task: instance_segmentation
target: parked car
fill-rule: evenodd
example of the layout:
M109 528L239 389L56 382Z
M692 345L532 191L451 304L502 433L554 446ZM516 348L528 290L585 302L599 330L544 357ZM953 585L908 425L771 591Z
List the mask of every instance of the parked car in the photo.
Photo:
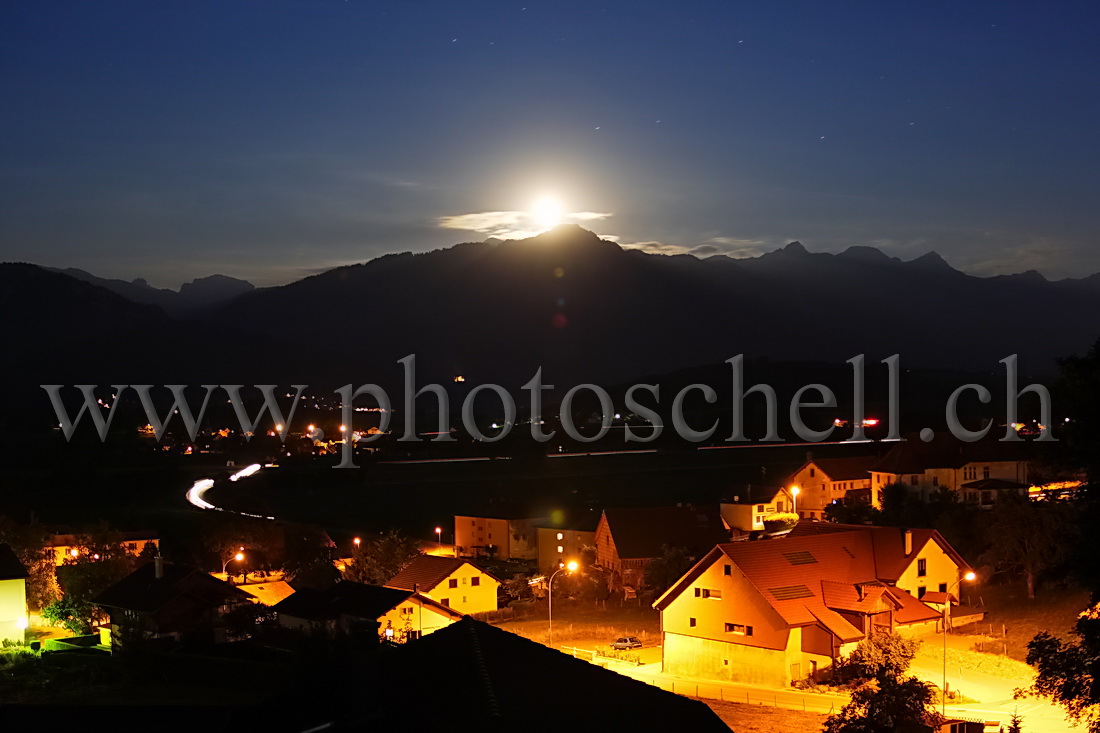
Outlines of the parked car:
M635 637L620 637L610 646L617 650L633 649L642 647L642 642Z

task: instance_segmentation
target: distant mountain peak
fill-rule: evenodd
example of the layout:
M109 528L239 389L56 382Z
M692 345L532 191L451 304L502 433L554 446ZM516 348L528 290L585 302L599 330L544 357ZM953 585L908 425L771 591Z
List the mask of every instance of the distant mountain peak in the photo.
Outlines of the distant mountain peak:
M894 260L889 256L876 247L864 245L852 245L845 250L839 255L842 257L859 260L865 262L877 262L886 263Z
M808 254L807 250L801 242L796 240L789 243L781 249L784 253L798 255Z
M941 255L934 251L931 251L907 263L911 266L918 267L922 269L943 271L954 270L949 263L946 262Z

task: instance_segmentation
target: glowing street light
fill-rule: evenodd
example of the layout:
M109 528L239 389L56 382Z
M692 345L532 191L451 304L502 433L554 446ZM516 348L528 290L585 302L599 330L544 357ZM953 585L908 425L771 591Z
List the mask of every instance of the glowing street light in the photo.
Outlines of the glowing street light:
M577 570L579 564L575 561L570 561L552 574L548 583L548 646L553 649L552 636L552 583L557 574L565 570L571 573Z
M239 563L244 560L243 547L240 547L240 551L236 553L233 557L223 562L223 566L222 573L227 575L227 567L230 562L235 561Z
M434 530L437 535L437 544L442 545L441 538L441 536L442 528L438 526Z
M963 580L970 582L976 579L976 574L972 571L968 571L964 576L948 587L948 591L944 600L944 608L942 620L943 648L943 686L941 689L941 714L945 714L947 688L946 677L946 651L947 625L949 618L950 597L951 589L959 586Z
M360 537L356 536L353 540L353 544L358 548L361 544L361 540L362 541Z
M791 487L793 513L797 514L797 497L800 493L800 487L796 485Z

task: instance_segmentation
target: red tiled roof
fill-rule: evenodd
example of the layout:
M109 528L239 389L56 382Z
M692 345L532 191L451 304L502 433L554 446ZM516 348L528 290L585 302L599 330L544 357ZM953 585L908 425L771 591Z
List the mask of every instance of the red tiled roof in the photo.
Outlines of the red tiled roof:
M949 434L937 435L931 442L925 443L915 436L909 436L895 445L883 458L870 468L871 471L900 475L922 473L928 468L960 468L968 463L1022 460L1027 447L1027 443L1007 443L994 439L992 430L988 439L967 443L958 440Z
M912 551L908 554L904 553L905 529L864 525L839 524L828 522L809 522L801 521L787 535L788 539L817 535L830 535L840 533L859 533L867 535L872 540L877 578L888 583L896 582L913 561L921 549L930 541L934 541L964 570L970 569L965 561L936 530L919 528L910 530L912 534Z
M386 583L386 587L412 591L418 587L421 592L428 593L464 564L469 564L487 574L491 575L473 563L463 558L440 556L422 555L417 557L405 568Z
M729 532L725 529L717 507L685 507L655 507L606 509L604 513L619 557L623 559L644 559L660 557L662 553L662 546L675 547L684 547L701 554L714 545L729 540Z
M840 583L828 580L821 581L823 601L828 608L863 613L869 613L885 593L885 586L881 584L860 584Z
M816 619L830 631L844 642L858 641L864 638L864 634L839 614L828 608L815 608L810 611Z
M907 624L939 618L941 613L929 607L904 590L894 587L888 587L888 593L901 605L894 615L895 624Z
M835 481L870 479L870 468L880 460L878 456L856 456L854 457L822 458L808 461L806 465L814 465L829 478Z

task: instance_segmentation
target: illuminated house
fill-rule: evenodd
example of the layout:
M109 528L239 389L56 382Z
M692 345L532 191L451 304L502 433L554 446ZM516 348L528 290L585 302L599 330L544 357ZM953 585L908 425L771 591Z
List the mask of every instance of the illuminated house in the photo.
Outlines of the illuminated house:
M278 615L280 625L286 628L308 628L318 626L347 631L378 628L378 633L391 641L402 643L436 631L461 618L462 614L420 593L346 581L342 581L323 591L304 588L289 596L272 607Z
M593 552L595 547L595 519L585 522L565 526L542 525L537 528L538 562L537 567L540 572L552 571L572 560L583 564L585 552Z
M93 599L93 603L105 609L110 616L110 637L122 634L143 634L146 638L169 639L181 642L220 642L226 639L224 617L233 608L250 602L250 596L232 585L198 569L164 562L159 558L140 567Z
M82 540L80 534L55 534L47 541L46 547L54 552L55 558L55 564L59 566L65 564L67 560L71 560L77 558L82 550ZM157 532L145 530L128 532L112 532L111 535L119 540L122 546L128 554L139 556L147 544L151 544L154 551L159 550L159 538Z
M789 478L786 485L789 489L795 486L800 487L797 499L797 512L800 517L812 519L824 518L824 508L836 501L847 503L863 502L881 509L881 487L872 487L870 470L880 459L875 456L857 456L855 457L810 459Z
M727 501L723 501L720 505L721 518L734 535L747 535L755 531L762 531L764 527L764 519L771 514L789 512L793 506L792 498L785 488L747 486L737 489Z
M536 519L506 519L455 515L454 520L454 541L455 551L458 556L473 557L485 556L501 559L536 559L538 553L537 544Z
M612 572L612 587L640 588L643 583L646 566L653 560L662 556L664 546L686 548L689 555L700 556L716 543L730 540L730 534L716 508L698 508L686 506L608 509L603 512L595 533L596 553L596 564Z
M409 591L416 591L462 614L472 614L497 610L497 597L500 581L467 559L422 555L416 558L403 570L388 581L385 587Z
M0 544L0 642L8 640L23 643L28 620L25 584L28 574L25 568L9 546Z
M965 444L948 436L925 443L914 437L898 443L880 460L870 467L871 491L880 492L883 487L893 483L904 483L917 489L922 497L926 498L937 489L944 488L956 492L962 501L989 502L995 500L997 489L989 488L987 495L982 493L982 486L972 483L992 479L999 479L1018 486L1010 489L1026 494L1029 476L1029 463L1020 455L1028 444L1006 443L996 440L984 440Z
M937 534L917 536L892 529L813 524L838 530L767 540L719 544L653 604L662 616L663 670L667 673L744 683L783 686L816 673L850 652L861 639L887 630L910 635L934 632L944 614L943 603L968 568ZM946 583L939 605L919 601L910 588L938 588ZM981 613L956 607L956 624L981 619Z

